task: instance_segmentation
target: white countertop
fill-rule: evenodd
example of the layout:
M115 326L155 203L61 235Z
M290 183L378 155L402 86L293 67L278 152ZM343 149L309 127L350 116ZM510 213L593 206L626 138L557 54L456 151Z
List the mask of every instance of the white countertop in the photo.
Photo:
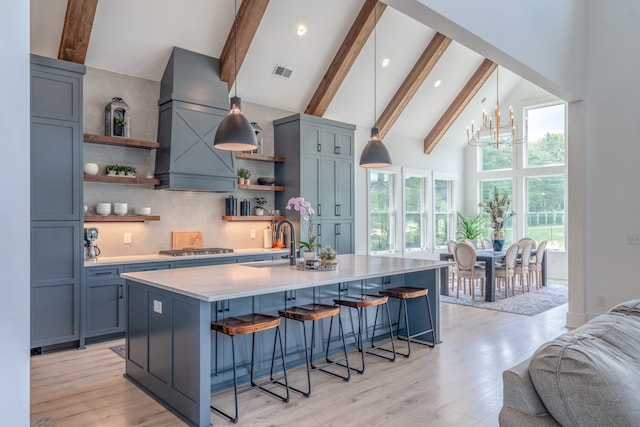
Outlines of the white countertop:
M311 287L363 279L435 269L448 266L448 262L380 256L351 255L338 255L338 268L334 271L301 271L290 265L288 260L266 261L250 263L162 270L121 274L123 278L210 302Z
M269 254L288 254L290 249L272 249L252 248L250 249L237 249L231 253L185 256L175 256L154 254L123 256L99 257L95 260L85 260L84 265L86 267L110 265L117 264L136 263L147 262L168 261L185 260L207 258L220 258L237 256Z

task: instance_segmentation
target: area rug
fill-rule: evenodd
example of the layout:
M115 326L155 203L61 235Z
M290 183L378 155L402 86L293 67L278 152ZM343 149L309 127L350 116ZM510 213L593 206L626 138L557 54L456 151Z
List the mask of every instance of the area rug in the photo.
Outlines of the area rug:
M532 316L543 312L568 302L568 286L566 282L560 282L548 281L547 286L537 290L533 289L525 294L517 293L518 289L516 287L516 296L504 297L504 291L498 291L496 294L496 302L490 302L484 301L484 296L480 296L478 292L473 300L469 294L463 295L461 290L460 297L456 299L455 291L451 292L451 296L440 295L440 302L463 305L523 315Z
M126 349L124 344L120 345L118 345L116 346L110 347L110 349L123 358L126 358Z

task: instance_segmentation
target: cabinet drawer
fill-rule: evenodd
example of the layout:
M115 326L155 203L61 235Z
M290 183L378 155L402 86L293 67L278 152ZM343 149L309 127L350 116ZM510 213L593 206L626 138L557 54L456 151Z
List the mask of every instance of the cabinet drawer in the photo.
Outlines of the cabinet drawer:
M128 264L124 266L124 272L135 272L148 271L168 269L174 268L174 262L153 262L151 263L146 263Z
M120 271L120 266L115 266L112 267L88 268L86 274L87 279L92 280L109 280L115 277L119 277Z

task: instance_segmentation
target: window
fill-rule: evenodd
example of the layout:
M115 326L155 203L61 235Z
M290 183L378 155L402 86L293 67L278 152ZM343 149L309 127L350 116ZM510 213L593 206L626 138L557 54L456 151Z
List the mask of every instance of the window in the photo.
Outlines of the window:
M434 180L434 200L435 210L434 215L435 247L446 247L447 243L455 229L454 222L454 214L452 206L453 196L453 180L435 179Z
M369 247L371 252L387 252L396 250L395 235L395 216L396 212L395 191L395 184L396 174L392 172L386 172L370 170L369 177L369 204L368 208L369 216Z
M513 160L513 146L506 144L502 144L497 147L493 146L481 147L478 148L481 154L479 157L481 162L479 170L484 171L498 170L511 169Z
M404 247L406 251L415 250L423 250L427 248L428 215L427 202L427 177L418 175L408 174L404 174Z
M565 183L564 176L548 176L544 177L532 177L526 178L526 193L527 199L526 226L525 235L532 238L537 241L547 240L549 248L564 250L565 234L565 196Z
M512 199L511 209L514 209L513 187L513 183L511 179L504 179L502 180L486 180L480 182L480 190L481 200L485 201L490 198L493 198L496 187L500 194L508 194ZM505 244L507 246L513 242L513 217L509 217L505 221L503 229L505 236ZM491 235L493 229L489 223L483 232L483 236L489 239L493 238Z
M552 105L537 107L533 107L526 110L528 121L528 142L526 145L526 158L528 167L534 167L560 165L565 165L565 104Z

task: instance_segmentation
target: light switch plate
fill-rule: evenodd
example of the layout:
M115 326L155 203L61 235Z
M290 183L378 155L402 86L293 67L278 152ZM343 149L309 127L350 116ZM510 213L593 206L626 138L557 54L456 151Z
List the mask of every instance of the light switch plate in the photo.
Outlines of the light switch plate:
M159 314L162 314L162 302L157 300L154 300L153 303L153 311Z

